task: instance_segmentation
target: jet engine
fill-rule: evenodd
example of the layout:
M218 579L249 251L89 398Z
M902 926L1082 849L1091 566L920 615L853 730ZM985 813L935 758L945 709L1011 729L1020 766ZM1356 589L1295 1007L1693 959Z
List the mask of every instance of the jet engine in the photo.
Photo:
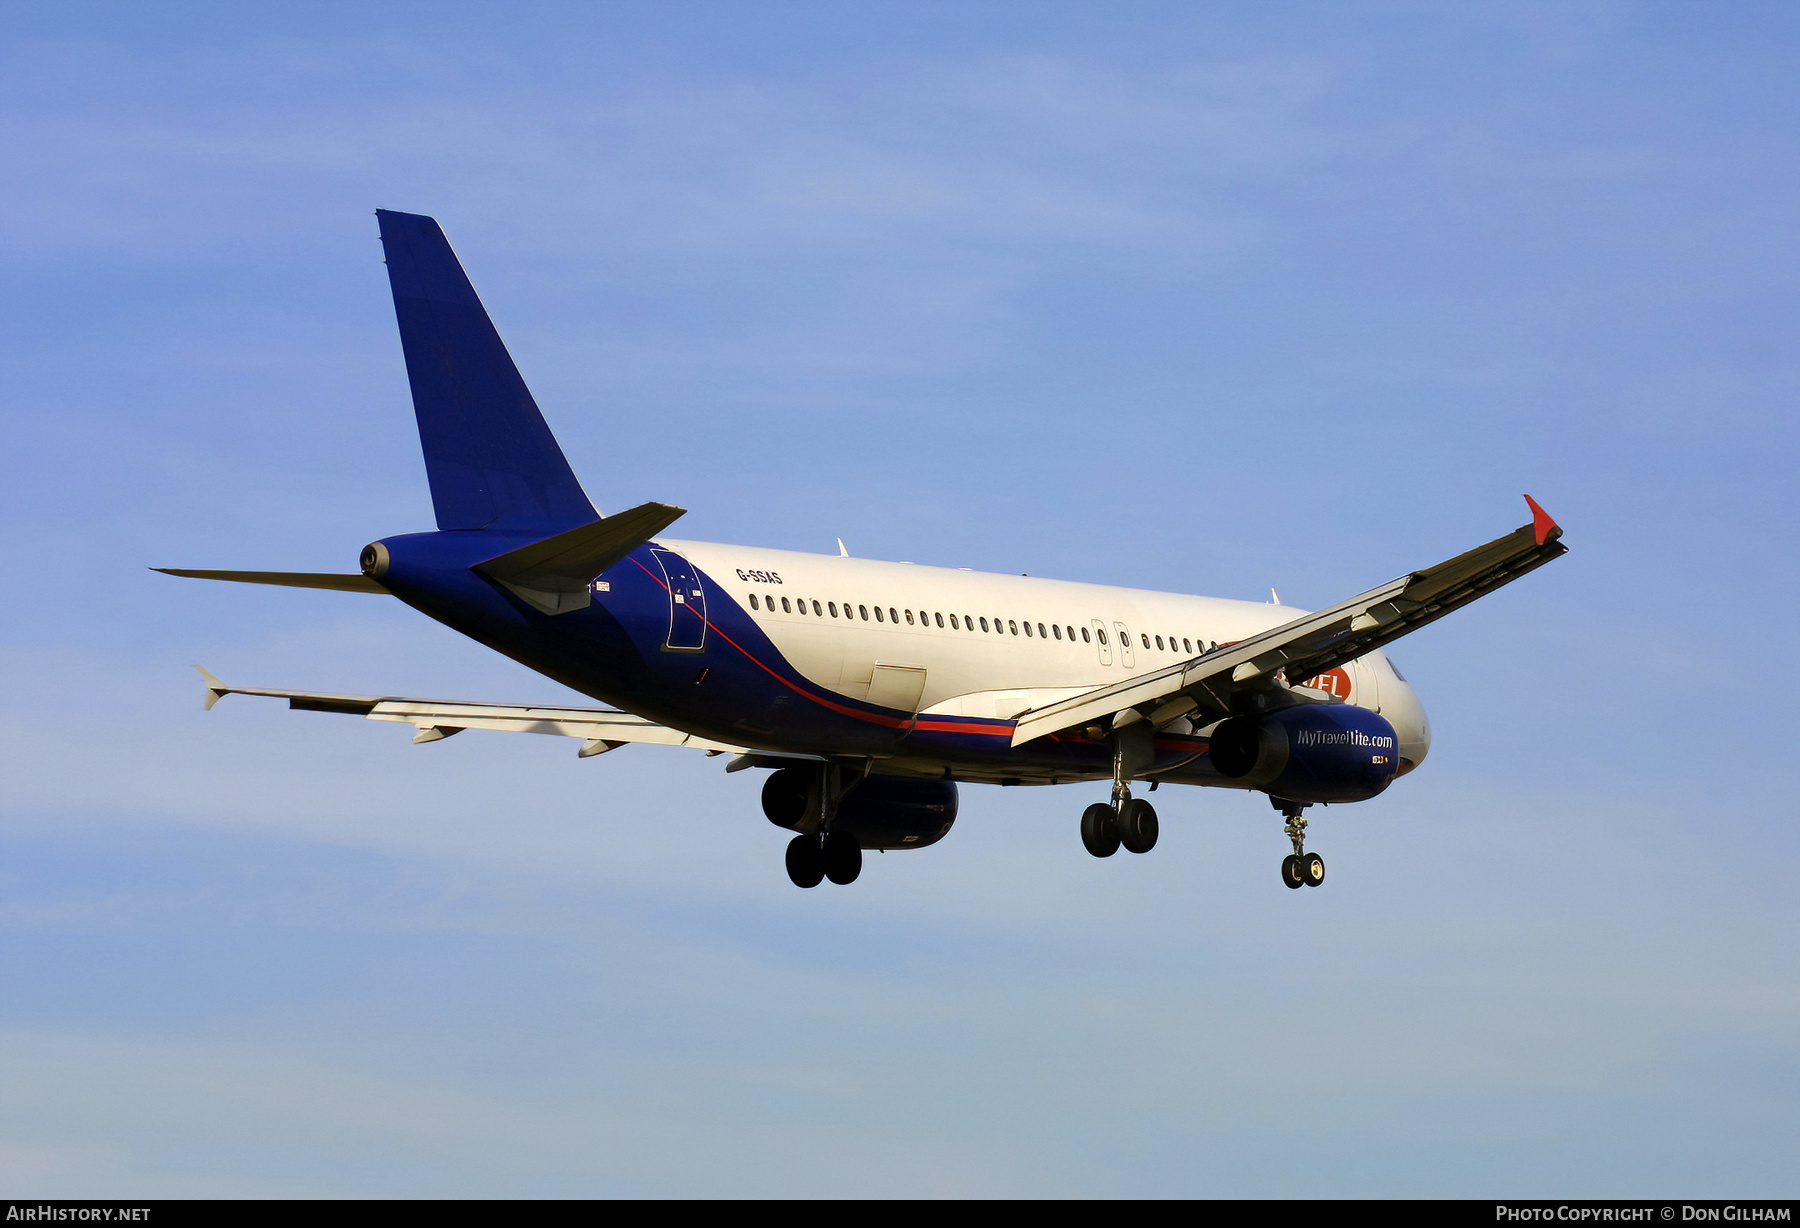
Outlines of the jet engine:
M958 792L955 783L943 780L872 776L857 783L840 799L831 830L853 834L863 849L917 849L936 842L948 833L958 811ZM781 768L770 774L761 792L764 814L778 827L803 831L817 811L818 772L798 766Z
M1221 775L1245 787L1263 790L1274 796L1300 802L1350 802L1370 798L1385 790L1399 768L1398 740L1391 724L1373 711L1347 704L1299 704L1259 716L1239 715L1222 721L1210 731L1210 759Z

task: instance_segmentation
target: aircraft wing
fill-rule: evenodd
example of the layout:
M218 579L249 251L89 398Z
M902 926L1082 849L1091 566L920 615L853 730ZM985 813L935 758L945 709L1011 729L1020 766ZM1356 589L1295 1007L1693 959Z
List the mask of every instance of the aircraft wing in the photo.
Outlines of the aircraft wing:
M1231 696L1237 690L1270 686L1276 674L1295 679L1310 678L1375 650L1566 553L1561 528L1527 495L1534 523L1423 571L1410 573L1346 601L1182 663L1089 692L1019 715L1012 741L1014 746L1066 729L1109 720L1114 729L1146 719L1159 726L1196 710L1221 716L1232 711Z
M286 698L291 709L359 715L368 719L413 724L418 730L413 742L433 742L471 728L558 735L585 739L578 756L589 757L632 742L689 747L715 755L725 753L737 755L727 770L756 766L761 759L812 759L816 756L753 749L691 735L631 714L612 710L481 703L230 686L197 665L206 682L205 705L208 710L224 695L237 694Z

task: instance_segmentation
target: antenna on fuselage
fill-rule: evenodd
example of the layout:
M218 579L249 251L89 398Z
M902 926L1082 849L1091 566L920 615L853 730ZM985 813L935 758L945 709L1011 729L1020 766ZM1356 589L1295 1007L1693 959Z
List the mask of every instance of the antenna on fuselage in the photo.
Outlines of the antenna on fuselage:
M1273 586L1271 588L1271 604L1278 606L1281 604L1278 594Z
M850 557L849 553L841 537L836 539L840 557Z

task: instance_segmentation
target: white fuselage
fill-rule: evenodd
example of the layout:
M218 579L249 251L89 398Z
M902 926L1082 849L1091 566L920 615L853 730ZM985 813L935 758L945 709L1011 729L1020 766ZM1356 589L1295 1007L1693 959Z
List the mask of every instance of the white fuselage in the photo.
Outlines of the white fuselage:
M760 548L660 539L726 589L708 598L728 597L747 611L795 670L815 685L847 696L930 715L1005 718L1146 671L1191 659L1213 645L1233 643L1301 616L1305 611L1281 605ZM1407 767L1421 763L1430 746L1430 727L1416 694L1378 650L1319 680L1291 679L1329 690L1337 698L1380 713L1394 726Z

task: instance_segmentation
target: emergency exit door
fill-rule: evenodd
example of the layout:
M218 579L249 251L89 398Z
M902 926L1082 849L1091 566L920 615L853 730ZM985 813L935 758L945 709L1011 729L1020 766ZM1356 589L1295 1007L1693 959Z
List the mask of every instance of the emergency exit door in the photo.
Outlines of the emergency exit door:
M669 623L664 645L665 651L699 651L704 649L707 625L705 592L698 573L684 557L672 551L652 547L651 554L658 564L666 581L669 600Z

